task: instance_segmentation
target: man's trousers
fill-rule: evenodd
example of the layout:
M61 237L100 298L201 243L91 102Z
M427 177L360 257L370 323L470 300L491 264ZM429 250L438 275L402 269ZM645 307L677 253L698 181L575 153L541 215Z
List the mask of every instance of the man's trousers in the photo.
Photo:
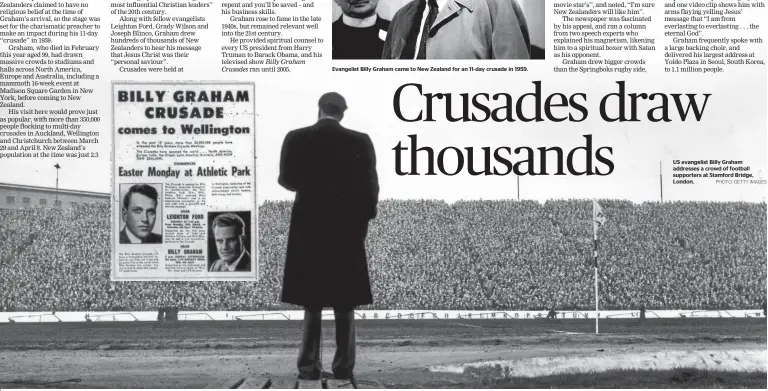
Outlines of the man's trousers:
M305 308L302 335L302 341L297 364L299 371L300 377L308 379L319 379L323 370L322 364L321 343L322 336L321 319L321 308ZM355 363L355 336L354 313L353 309L343 308L334 308L336 336L336 352L332 364L332 372L337 379L347 379L352 376Z

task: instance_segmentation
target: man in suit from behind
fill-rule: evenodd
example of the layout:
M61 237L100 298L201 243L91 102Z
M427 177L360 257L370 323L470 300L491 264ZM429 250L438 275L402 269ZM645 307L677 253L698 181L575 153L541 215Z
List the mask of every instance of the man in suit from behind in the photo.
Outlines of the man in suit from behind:
M251 259L246 247L245 223L238 215L231 213L219 215L215 218L211 226L219 257L210 267L210 272L216 272L251 271Z
M147 244L162 243L162 236L152 232L156 221L156 210L158 203L158 191L153 187L146 184L137 184L130 187L125 195L122 202L122 218L126 225L120 233L120 244Z
M289 132L284 141L281 153L279 183L288 190L296 193L291 216L281 301L301 306L305 308L301 346L297 362L300 379L318 380L323 372L321 357L321 309L328 306L334 309L336 332L336 352L332 364L333 378L355 381L353 375L355 363L355 340L354 307L373 303L369 277L365 244L369 221L376 217L379 189L374 148L370 137L366 134L347 129L340 124L347 106L343 97L336 93L326 93L319 99L319 120L314 125Z

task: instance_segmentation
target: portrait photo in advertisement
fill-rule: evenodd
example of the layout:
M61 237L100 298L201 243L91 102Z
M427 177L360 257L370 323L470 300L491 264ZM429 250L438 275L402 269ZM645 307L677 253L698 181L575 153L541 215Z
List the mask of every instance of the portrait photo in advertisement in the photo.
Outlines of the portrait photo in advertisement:
M121 214L120 245L143 244L162 244L162 215L161 211L162 189L162 184L141 184L125 183L120 185Z
M251 211L238 211L236 212L208 212L208 219L209 232L208 239L208 272L250 272L253 266L250 251Z

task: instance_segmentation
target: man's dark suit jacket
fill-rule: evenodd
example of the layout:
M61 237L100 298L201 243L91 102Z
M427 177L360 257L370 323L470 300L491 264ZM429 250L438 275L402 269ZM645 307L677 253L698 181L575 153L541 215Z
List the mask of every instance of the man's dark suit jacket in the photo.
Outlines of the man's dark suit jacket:
M148 236L139 243L137 244L158 243L162 243L162 235L157 234L150 232ZM127 228L127 227L120 231L120 244L132 244L126 232Z
M236 265L235 271L241 272L242 271L251 271L251 259L250 254L246 251L243 255L240 261L237 266ZM209 268L218 261L218 259L211 263L209 267Z
M235 271L250 271L251 269L251 259L250 254L246 251L238 264L235 269Z
M312 126L292 131L286 136L282 149L279 182L285 188L296 193L292 211L282 294L282 302L313 307L351 307L373 303L367 264L365 244L369 220L376 216L379 189L374 148L368 135L347 129L333 119L322 119Z

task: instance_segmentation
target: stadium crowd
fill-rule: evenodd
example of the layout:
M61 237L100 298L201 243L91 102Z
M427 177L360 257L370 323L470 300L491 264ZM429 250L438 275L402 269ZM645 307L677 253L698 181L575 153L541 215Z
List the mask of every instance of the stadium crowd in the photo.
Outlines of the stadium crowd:
M484 310L590 309L594 308L592 206L588 200L526 201L463 201L452 204L431 200L389 200L380 202L378 218L371 222L367 245L375 304L368 309ZM108 204L80 204L68 209L41 208L0 211L0 311L152 311L164 306L178 306L182 310L268 310L295 309L279 302L292 203L269 201L259 208L259 260L261 280L257 282L110 282L110 212ZM627 201L602 200L601 205L608 222L600 229L599 264L601 309L636 309L643 305L649 309L762 309L766 293L766 204L742 203L671 202L634 204Z

